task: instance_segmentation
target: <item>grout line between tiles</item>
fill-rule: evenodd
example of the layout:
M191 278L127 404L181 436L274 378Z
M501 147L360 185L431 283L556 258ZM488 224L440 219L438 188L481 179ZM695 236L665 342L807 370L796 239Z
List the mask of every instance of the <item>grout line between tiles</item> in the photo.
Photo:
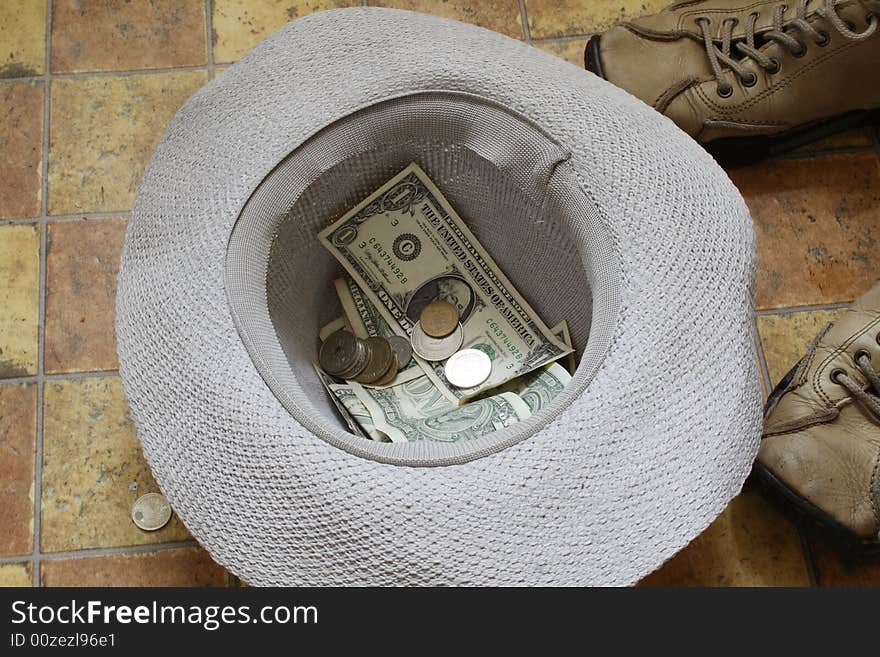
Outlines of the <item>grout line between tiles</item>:
M760 372L765 384L765 389L768 397L773 388L771 381L761 338L757 323L757 316L753 320L753 339L755 343L755 347L758 357Z
M72 221L90 220L111 219L128 219L130 215L130 210L124 211L98 212L89 212L76 214L56 215L52 215L37 217L10 219L0 219L0 225L16 225L40 223L44 220L50 223Z
M215 68L213 48L213 0L205 0L205 14L206 46L206 56L208 76L209 80L215 79Z
M46 218L48 213L48 196L50 125L51 101L51 39L54 4L53 0L48 0L46 10L44 69L44 81L43 130L41 148L41 184L40 251L38 329L38 343L37 394L34 481L34 506L32 582L33 586L39 587L41 578L40 567L42 479L44 412L44 388L46 293L46 282L48 239L48 227Z
M809 531L805 523L803 518L799 518L796 523L796 527L809 580L812 587L816 587L820 586L820 574L815 561L811 543L809 539Z
M836 310L848 307L852 302L847 301L837 303L812 305L790 306L786 307L761 309L756 311L756 316L760 317L778 315L785 315L794 314L802 312L820 311L827 310Z
M0 379L0 384L9 384L46 383L54 381L73 380L80 380L98 378L105 378L118 376L118 369L107 370L80 372L45 373L41 376L37 375Z
M166 73L179 73L208 71L207 65L196 66L174 67L128 70L86 71L85 72L45 74L41 76L29 76L14 78L6 78L0 79L0 83L30 82L43 80L50 76L53 80L71 80L101 77L119 77L123 78Z
M532 39L532 43L540 45L559 44L564 44L586 40L593 34L577 34L575 35L570 35L557 37L553 37Z
M107 548L89 548L78 550L63 551L51 553L44 553L40 555L39 562L76 558L104 557L109 556L125 556L141 554L146 554L163 551L199 547L198 542L193 539L188 540ZM0 565L20 563L26 563L33 560L33 555L22 555L9 557L0 557Z
M520 15L522 23L522 27L525 40L526 43L531 44L532 40L528 23L527 12L525 4L525 0L519 0Z

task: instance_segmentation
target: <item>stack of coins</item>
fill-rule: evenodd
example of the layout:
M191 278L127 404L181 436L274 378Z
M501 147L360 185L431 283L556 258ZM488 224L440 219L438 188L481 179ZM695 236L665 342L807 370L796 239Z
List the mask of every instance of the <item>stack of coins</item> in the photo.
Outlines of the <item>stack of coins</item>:
M331 376L364 384L382 386L393 382L398 372L398 356L389 341L384 338L376 336L363 340L344 329L329 335L322 345L319 354L319 362L322 369Z
M463 339L463 330L459 320L459 313L455 306L445 300L435 300L425 306L421 313L420 318L412 330L411 341L413 351L423 359L434 362L444 360L454 354L461 346Z

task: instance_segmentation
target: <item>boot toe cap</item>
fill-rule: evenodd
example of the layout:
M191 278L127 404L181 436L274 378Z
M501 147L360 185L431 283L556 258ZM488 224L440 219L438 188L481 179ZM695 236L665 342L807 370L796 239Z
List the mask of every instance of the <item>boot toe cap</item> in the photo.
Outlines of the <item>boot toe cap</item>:
M840 439L833 433L822 433L821 427L808 429L798 432L767 436L762 440L757 461L793 493L828 515L840 526L856 537L864 539L877 539L878 520L873 497L873 476L876 465L876 451L868 450L853 440Z

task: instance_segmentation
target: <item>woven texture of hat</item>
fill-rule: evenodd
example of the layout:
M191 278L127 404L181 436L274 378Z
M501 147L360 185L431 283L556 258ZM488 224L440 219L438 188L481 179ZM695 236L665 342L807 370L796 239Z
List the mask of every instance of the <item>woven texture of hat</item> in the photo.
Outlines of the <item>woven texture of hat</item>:
M121 374L142 445L160 487L192 534L219 562L252 585L624 585L634 583L669 558L707 527L743 485L757 448L762 415L751 331L756 258L750 216L738 192L716 163L672 123L613 85L529 46L479 28L408 12L361 8L320 13L288 24L191 98L170 124L146 172L128 229L119 278L117 325ZM616 334L604 362L581 396L542 429L517 444L465 463L438 467L402 467L353 455L312 434L288 413L261 378L233 323L224 286L224 259L230 235L243 205L272 168L318 130L368 105L417 90L464 92L513 109L572 151L571 163L589 182L589 193L605 215L622 274Z

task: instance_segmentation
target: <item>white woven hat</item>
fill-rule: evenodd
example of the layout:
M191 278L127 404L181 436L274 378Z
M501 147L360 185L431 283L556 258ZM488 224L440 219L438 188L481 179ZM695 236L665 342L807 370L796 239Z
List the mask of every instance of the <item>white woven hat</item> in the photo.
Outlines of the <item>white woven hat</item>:
M122 377L146 456L163 491L187 527L220 564L254 585L431 584L630 584L652 571L703 530L739 490L753 461L760 430L760 402L750 329L756 256L749 213L733 185L713 160L671 122L616 87L525 44L470 25L395 10L351 9L315 14L285 26L191 98L171 122L148 167L128 229L119 280L117 329ZM338 264L319 246L316 233L413 161L425 169L518 288L549 325L566 318L583 359L571 383L550 407L517 425L471 442L384 444L346 433L312 370L319 327L339 312L331 286Z

